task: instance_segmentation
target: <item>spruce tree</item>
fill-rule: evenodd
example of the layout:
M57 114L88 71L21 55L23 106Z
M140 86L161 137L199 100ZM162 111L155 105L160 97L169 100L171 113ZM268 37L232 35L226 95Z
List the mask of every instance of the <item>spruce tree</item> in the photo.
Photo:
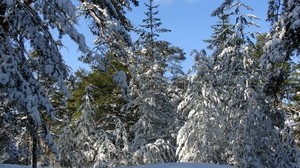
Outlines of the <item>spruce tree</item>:
M77 147L73 129L71 126L71 124L68 116L66 114L63 118L62 132L61 133L57 142L59 149L59 162L60 166L65 167L74 167L78 166L78 160L81 159L76 151L77 151Z
M176 104L171 98L171 82L168 80L167 75L174 76L180 76L181 71L179 65L175 62L184 59L183 53L180 48L172 46L169 42L158 40L160 33L170 32L170 30L161 27L162 24L159 18L157 18L158 12L158 5L154 5L153 0L149 0L145 5L148 9L145 13L146 17L143 21L143 23L137 31L139 36L138 40L135 43L135 51L130 60L131 65L129 68L132 79L130 83L131 93L131 101L124 109L134 114L138 119L131 128L130 131L132 139L131 149L135 152L133 160L135 164L139 164L165 162L171 162L175 161L174 152L175 154L176 114ZM179 66L174 66L168 63L174 63Z
M290 133L284 124L284 120L275 120L274 114L277 114L269 100L264 94L262 85L265 80L259 69L258 63L252 54L254 53L253 43L248 35L246 27L256 25L252 20L256 18L254 15L244 15L242 12L244 7L249 10L252 8L239 1L226 1L211 14L219 17L228 14L229 18L236 21L233 27L233 33L226 36L225 42L230 41L229 45L221 45L216 47L220 52L214 52L215 56L211 57L206 56L204 52L196 52L196 63L195 65L196 75L191 77L191 83L187 93L186 100L179 106L187 111L187 121L180 131L177 140L178 145L177 154L179 161L195 161L210 162L233 165L239 167L297 167L298 163L298 152L293 139ZM217 57L217 63L212 58ZM223 44L221 40L218 44Z

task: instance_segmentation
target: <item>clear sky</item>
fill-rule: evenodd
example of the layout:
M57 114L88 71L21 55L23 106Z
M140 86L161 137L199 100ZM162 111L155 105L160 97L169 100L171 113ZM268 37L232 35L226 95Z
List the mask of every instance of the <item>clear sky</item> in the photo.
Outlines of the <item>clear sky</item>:
M165 40L183 49L186 54L187 59L182 63L183 69L186 73L193 64L193 58L189 55L193 49L200 50L206 48L207 44L203 42L204 39L208 39L211 35L212 31L210 26L215 24L217 20L211 17L211 12L217 8L224 0L154 0L154 4L159 5L159 14L156 16L161 19L162 27L172 30L170 33L165 33L160 36L160 39ZM269 25L266 21L267 6L268 0L244 0L242 1L252 7L255 11L247 13L254 14L262 19L256 22L262 26L254 31L265 32L269 31ZM66 63L75 71L80 67L87 68L89 67L76 60L79 54L76 45L68 39L63 42L67 43L65 48L61 49ZM127 15L134 25L142 24L142 21L145 17L144 12L146 11L144 4L148 0L140 0L140 7L133 7L133 11L127 14ZM85 26L89 23L86 21L81 21L79 24L79 31L85 35L88 45L92 45L94 38L90 34Z

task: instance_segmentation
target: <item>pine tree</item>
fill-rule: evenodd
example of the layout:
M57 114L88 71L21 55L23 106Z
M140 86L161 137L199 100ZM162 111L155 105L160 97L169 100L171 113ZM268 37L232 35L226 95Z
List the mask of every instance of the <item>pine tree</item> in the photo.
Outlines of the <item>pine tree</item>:
M35 3L35 7L33 10L29 1L20 2L18 1L4 1L0 3L3 10L4 21L7 23L8 27L0 26L0 37L2 42L2 46L0 50L1 56L1 92L5 94L8 101L12 102L20 113L24 113L32 120L33 128L37 127L42 128L43 120L41 116L41 110L45 110L45 111L51 119L56 120L55 110L46 95L44 89L39 82L32 70L33 68L31 62L32 58L27 53L28 49L25 47L25 43L29 43L32 50L36 51L42 56L37 59L38 64L41 75L49 80L48 88L59 88L63 95L69 95L69 94L64 84L64 80L68 74L67 68L63 61L58 49L58 45L51 35L49 31L44 25L56 23L67 26L71 26L70 30L76 38L84 38L77 33L71 23L76 21L74 10L76 6L69 4L70 8L66 9L57 7L59 11L56 16L50 14L51 10L43 10L46 8L54 9L55 2L45 2ZM44 134L45 142L50 142L48 138L50 138L49 134ZM53 18L55 17L61 19L56 22ZM53 152L57 152L54 145L52 148ZM9 33L4 30L8 28L9 29ZM40 17L45 16L45 21ZM61 33L65 34L68 32L63 32ZM83 43L81 47L85 47ZM70 3L68 0L66 3ZM52 143L47 145L53 145Z
M119 83L114 80L118 71L126 72L127 79L131 76L127 76L128 72L128 68L117 61L117 60L109 59L110 65L107 67L105 72L99 70L93 67L90 72L82 69L75 72L76 78L75 86L72 90L73 97L68 102L68 109L73 112L73 119L77 118L81 114L76 112L81 103L81 99L85 92L85 87L91 84L97 88L92 94L94 98L95 112L95 121L97 122L102 119L108 114L113 114L122 118L126 117L120 111L121 107L124 106L127 101L126 94L122 92L123 88L119 87ZM129 91L125 89L127 93Z
M267 94L271 93L275 100L275 101L280 102L280 97L277 95L283 86L283 84L288 77L288 72L285 65L292 59L299 56L299 42L300 26L299 9L300 3L294 0L288 1L277 1L273 0L269 2L268 20L272 23L272 28L270 32L267 37L267 41L264 47L264 53L261 59L261 64L263 68L267 69L269 81L266 85Z
M217 24L210 27L214 30L212 31L214 31L211 37L211 39L205 40L203 41L209 44L207 47L208 49L213 51L212 55L213 55L215 63L216 61L217 63L217 57L223 50L225 48L232 45L232 41L230 41L230 35L231 37L234 33L234 25L230 24L229 16L228 14L220 13L218 16L219 20Z
M89 26L92 33L98 37L94 41L95 47L92 53L86 54L79 58L84 62L95 65L97 67L101 70L105 69L104 63L102 59L108 52L112 52L119 57L120 61L126 62L128 53L131 51L132 43L131 38L128 32L133 28L129 20L125 16L126 12L131 10L131 3L138 7L138 0L118 0L114 1L110 0L105 1L91 0L81 0L81 4L80 8L81 14L87 17L92 19L92 23Z
M78 166L81 167L81 166L86 167L93 165L94 160L98 152L94 146L97 140L96 124L94 118L95 112L95 108L93 102L93 98L91 94L94 90L96 88L92 85L88 85L85 89L85 95L83 95L82 100L83 102L79 108L79 111L81 111L81 115L79 119L77 119L76 124L75 132L74 132L76 140L75 144L77 153L80 157L78 160Z
M75 138L71 124L67 115L65 115L63 119L63 122L62 131L57 142L59 149L59 161L61 166L64 167L74 167L78 166L77 163L79 159L81 159L76 151L77 151L76 147Z
M139 164L165 162L170 162L175 161L174 152L175 154L175 139L174 135L176 134L176 104L171 98L171 82L168 80L167 75L174 76L180 76L181 71L179 66L173 66L168 63L175 63L185 58L181 49L173 46L169 42L158 40L160 33L163 33L171 31L160 27L162 24L159 18L157 18L158 12L158 5L153 5L153 0L149 0L145 5L148 9L145 13L146 17L143 21L143 25L139 26L142 28L137 30L139 37L135 44L135 54L131 57L129 70L132 78L130 85L131 89L131 101L124 109L134 114L138 120L134 123L130 130L132 139L131 149L135 152L133 160L135 164Z
M1 18L0 34L0 38L2 42L2 46L0 50L1 56L1 74L1 92L6 100L11 104L18 115L23 116L30 122L27 122L29 127L35 130L31 130L34 142L32 147L37 148L37 133L43 130L42 138L46 144L50 147L53 152L57 154L57 150L51 137L50 132L45 124L45 119L42 115L49 119L56 120L55 110L47 95L43 85L42 85L33 71L34 68L32 63L34 59L28 54L28 50L34 50L40 55L36 60L40 74L46 78L49 82L46 87L53 89L57 88L61 91L63 95L69 95L65 85L64 81L68 75L68 71L67 67L64 63L58 49L58 43L53 38L46 25L51 25L63 34L70 34L78 43L78 39L82 40L83 36L76 32L72 24L76 22L75 11L75 6L69 1L64 1L70 8L65 8L56 4L58 2L34 2L34 9L31 5L32 1L3 1L0 3L1 9ZM35 149L32 150L32 167L37 167L37 154ZM69 32L63 31L56 24L69 28ZM11 111L1 111L1 112L8 116ZM81 42L80 49L85 49L85 44ZM16 119L20 119L24 117L16 117ZM53 11L56 11L53 16Z
M78 45L79 50L83 53L82 59L87 62L92 63L97 61L99 54L91 52L85 43L84 36L76 31L74 26L77 22L76 8L72 0L48 1L34 1L30 0L18 1L13 1L5 0L0 2L0 38L1 44L0 51L1 55L0 60L0 81L1 97L3 97L1 104L6 110L11 104L14 110L0 111L1 116L11 116L11 113L17 111L17 115L23 116L21 117L16 117L17 120L25 116L30 122L28 124L37 131L33 131L33 137L37 137L38 130L43 130L42 138L55 154L58 152L53 142L52 134L46 123L52 121L57 121L57 117L56 110L50 96L49 91L54 90L58 90L63 97L69 97L70 94L65 84L66 80L69 75L68 67L65 64L59 51L61 45L61 38L65 35L70 36ZM108 1L103 2L97 1L91 1L83 2L83 6L89 4L94 4L91 8L87 7L81 10L86 12L87 16L92 16L100 31L98 41L102 44L113 46L119 43L126 48L130 41L129 36L125 35L130 27L130 24L124 14L126 9L130 9L131 1L137 6L137 1L134 0L130 1L120 1L116 2ZM55 39L51 34L50 29L59 32L59 38ZM112 31L116 35L111 39L106 38L107 32L109 35ZM30 56L29 51L35 51L38 55L34 58ZM38 78L42 76L48 84L42 84ZM34 156L33 167L36 167L37 160ZM105 19L100 22L97 19L97 14L102 14L98 18ZM123 38L120 40L111 40L114 39ZM37 69L39 74L34 73ZM100 66L103 63L98 61ZM86 61L88 59L93 61Z
M299 63L294 64L299 58L299 51L300 19L299 14L300 2L296 0L283 1L279 0L273 0L269 2L268 19L271 23L272 27L267 37L267 41L264 47L264 53L261 58L261 63L262 67L266 70L266 75L268 75L268 81L265 86L267 93L272 96L277 105L277 108L281 110L286 110L290 115L289 119L291 123L296 123L298 119L297 114L298 113L294 106L292 109L290 104L287 108L281 105L286 103L286 101L293 101L297 96L296 92L297 88L293 87L294 83L293 79L297 73L297 68ZM291 117L291 115L296 117Z
M213 57L209 57L203 52L195 53L196 64L195 65L196 75L191 77L191 84L188 89L187 95L180 107L186 110L187 116L187 121L180 131L177 140L178 145L177 154L179 161L185 161L210 162L234 165L238 167L297 167L298 163L297 155L298 152L288 128L284 126L284 120L275 120L283 113L273 110L269 100L264 94L262 85L265 80L258 68L258 63L252 54L254 53L253 43L250 37L246 36L247 26L257 25L250 20L257 18L253 15L243 15L242 11L242 7L251 10L251 8L240 1L226 1L211 15L220 17L227 13L230 18L236 16L233 34L229 34L224 41L230 41L229 46L219 45L215 48L222 52L214 52ZM217 62L213 61L214 57L217 57ZM218 44L222 44L221 40Z

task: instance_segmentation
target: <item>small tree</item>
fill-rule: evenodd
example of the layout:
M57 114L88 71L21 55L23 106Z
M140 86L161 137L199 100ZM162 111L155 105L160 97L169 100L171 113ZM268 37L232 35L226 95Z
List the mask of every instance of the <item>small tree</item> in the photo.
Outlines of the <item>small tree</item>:
M76 167L80 158L76 152L77 151L76 147L76 140L72 129L71 124L67 115L66 114L63 118L62 132L60 134L59 138L57 142L59 150L59 161L61 166L64 167Z
M131 160L131 157L128 146L129 147L126 127L120 118L112 113L107 112L106 115L100 118L98 123L95 122L95 110L93 94L97 88L90 84L85 88L85 94L82 98L83 104L78 108L81 112L81 116L76 120L75 124L75 128L74 135L69 135L74 137L74 141L65 141L64 138L66 135L71 134L71 129L70 125L66 125L63 129L60 140L61 144L61 151L63 152L61 156L61 165L66 166L70 165L80 167L88 167L92 166L100 168L109 167L113 167L130 164ZM66 151L66 147L74 150L72 151Z
M97 134L96 129L96 125L94 120L95 110L93 103L93 98L91 94L95 88L93 85L88 85L85 89L85 95L83 95L82 100L83 102L79 108L79 111L81 111L81 115L79 119L77 119L76 124L75 136L76 142L75 140L76 151L80 157L78 161L78 166L82 166L87 167L93 165L93 163L98 152L94 146L96 142L96 138Z

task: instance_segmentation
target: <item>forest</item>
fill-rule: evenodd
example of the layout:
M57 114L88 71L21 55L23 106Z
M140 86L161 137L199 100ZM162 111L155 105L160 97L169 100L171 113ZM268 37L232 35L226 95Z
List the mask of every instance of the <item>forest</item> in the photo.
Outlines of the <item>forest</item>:
M300 0L268 0L267 21L271 26L268 33L250 32L248 28L260 26L256 23L258 18L245 0L222 0L222 4L210 13L218 21L211 26L212 32L209 39L203 39L207 47L193 50L191 54L194 59L192 67L188 73L183 72L181 64L190 53L185 53L181 46L175 46L167 40L161 40L160 36L171 31L163 26L159 13L160 6L153 0L53 0L49 1L37 0L0 0L0 164L9 164L34 167L92 168L107 168L168 163L172 165L176 163L186 164L193 163L217 164L243 168L297 168L300 164L300 66L299 62L300 48ZM68 49L81 51L77 58L82 62L89 65L90 69L80 69L75 72L65 62L61 49L67 45L62 39L67 36L72 39L78 47ZM144 18L139 25L133 25L126 13L145 5ZM86 20L90 33L94 35L93 47L88 45L85 35L78 31L78 24L80 19ZM132 39L133 34L138 38Z

